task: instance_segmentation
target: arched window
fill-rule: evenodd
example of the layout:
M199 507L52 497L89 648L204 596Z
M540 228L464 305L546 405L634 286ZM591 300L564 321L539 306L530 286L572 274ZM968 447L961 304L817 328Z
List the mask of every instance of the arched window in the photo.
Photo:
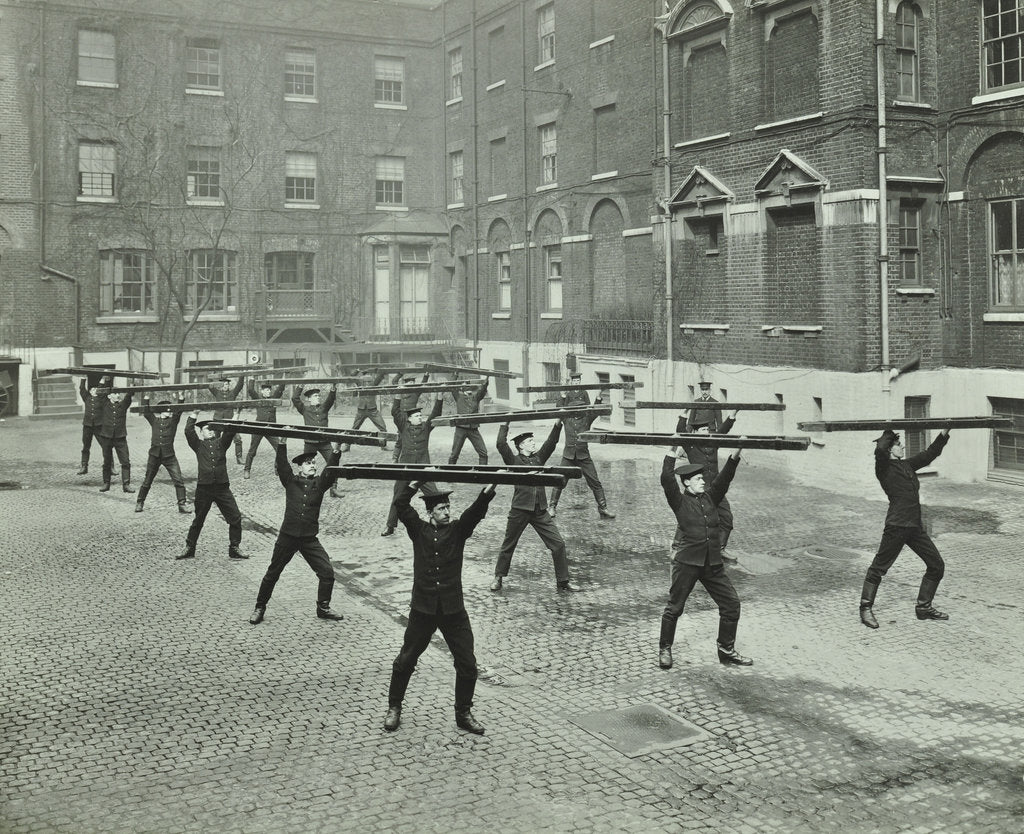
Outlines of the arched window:
M920 11L914 3L904 2L897 7L895 23L896 67L896 98L905 101L918 101L920 96L920 74L919 55Z
M672 108L676 116L675 140L692 140L727 132L729 123L729 68L726 50L726 41L731 12L713 0L706 0L683 7L669 29Z

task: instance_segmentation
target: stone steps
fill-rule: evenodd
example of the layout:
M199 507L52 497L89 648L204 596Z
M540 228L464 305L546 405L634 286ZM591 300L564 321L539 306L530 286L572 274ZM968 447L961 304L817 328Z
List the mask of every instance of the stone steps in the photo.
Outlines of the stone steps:
M28 419L80 418L83 413L83 406L79 403L72 376L63 374L56 374L41 377L36 380L35 398L36 402L35 412Z

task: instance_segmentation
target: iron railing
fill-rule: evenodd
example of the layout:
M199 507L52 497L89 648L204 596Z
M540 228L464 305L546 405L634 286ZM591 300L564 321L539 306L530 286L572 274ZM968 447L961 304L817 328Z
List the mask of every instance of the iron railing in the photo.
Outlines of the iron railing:
M305 318L326 319L333 319L334 311L332 290L327 289L270 289L259 291L259 304L269 319L301 319Z
M576 328L579 332L579 340L585 344L588 353L599 352L649 356L655 353L655 322L643 320L582 319L576 322Z
M451 344L455 343L455 337L447 319L437 316L415 317L366 317L352 319L352 331L355 338L371 342L429 342Z

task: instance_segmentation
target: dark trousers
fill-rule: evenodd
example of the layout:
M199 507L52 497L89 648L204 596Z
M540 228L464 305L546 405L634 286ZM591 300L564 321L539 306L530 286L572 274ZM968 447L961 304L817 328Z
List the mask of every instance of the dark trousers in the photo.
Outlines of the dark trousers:
M317 602L319 606L328 606L331 600L335 577L330 558L317 537L296 537L281 533L276 540L270 564L260 586L256 602L257 606L265 607L271 598L274 588L284 569L291 561L296 552L300 553L319 579Z
M102 451L102 442L93 426L83 424L82 431L82 450L81 455L83 464L88 462L90 457L93 438L99 443Z
M453 657L456 672L455 693L455 706L457 710L471 708L478 673L474 650L474 638L469 617L465 610L451 614L438 613L430 614L411 609L401 650L395 659L389 689L389 706L401 706L410 679L419 658L428 646L435 631L440 631Z
M719 519L720 546L723 551L726 548L733 528L733 516L730 504L724 496L717 506Z
M504 539L495 568L495 576L508 576L514 551L523 533L528 525L533 527L552 555L557 581L567 581L569 577L565 543L547 509L530 511L513 508L509 513Z
M161 465L165 468L181 500L184 492L184 483L179 463L175 454L151 450L148 457L146 470L139 494L139 501L143 501L151 486Z
M379 431L383 432L387 431L386 425L378 410L357 409L357 413L352 428L356 430L360 428L365 421L369 420Z
M122 482L127 485L130 481L130 463L128 445L126 437L113 438L102 435L97 435L103 454L102 476L104 483L110 483L113 467L113 456L115 451L121 468Z
M241 515L228 483L217 483L215 484L197 484L194 497L195 516L187 534L186 543L191 548L195 547L207 516L213 504L215 503L229 527L229 546L237 546L241 542Z
M877 586L896 560L903 547L907 546L924 561L926 568L924 579L934 582L936 586L944 575L944 562L931 539L925 531L918 527L905 527L886 525L878 550L866 574L865 581Z
M330 442L324 442L320 443L307 441L304 444L304 453L314 452L318 452L325 462L329 462L332 449Z
M456 465L464 444L468 439L477 454L479 464L484 465L488 464L488 452L479 429L475 427L469 427L455 426L453 444L448 463Z
M250 470L256 455L257 448L263 440L267 440L268 444L273 448L273 444L270 439L262 435L254 434L251 437L249 447L245 457L244 466L244 470ZM236 440L239 438L236 435Z
M662 615L660 641L660 647L673 645L677 621L683 610L686 602L696 583L700 582L719 608L718 644L729 650L734 645L740 613L740 601L723 565L692 566L672 561L672 578L668 602Z
M563 457L560 465L564 467L573 466L580 468L586 482L593 494L599 508L604 509L608 507L603 486L598 476L593 460L589 456L582 459L568 459ZM552 493L551 504L557 504L563 489L555 488Z

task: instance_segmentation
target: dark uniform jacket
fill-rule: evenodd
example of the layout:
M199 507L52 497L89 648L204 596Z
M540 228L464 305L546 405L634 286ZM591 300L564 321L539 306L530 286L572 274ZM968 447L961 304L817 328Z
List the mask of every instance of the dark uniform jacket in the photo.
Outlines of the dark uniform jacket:
M457 414L474 414L479 412L481 401L486 397L488 388L488 381L486 377L476 389L460 390L453 392L453 397Z
M412 609L429 614L437 614L439 608L445 615L464 611L462 572L465 542L485 515L494 494L482 491L461 516L448 525L438 526L422 519L409 503L415 491L407 485L400 492L395 501L398 515L413 544L414 557L413 572L414 576L411 605Z
M196 454L198 465L197 483L206 485L215 484L225 484L229 482L225 451L232 446L235 432L226 432L217 437L201 441L195 429L195 418L191 416L187 420L184 432L187 442Z
M148 399L143 400L143 415L151 427L151 439L150 454L157 453L171 456L175 455L174 443L182 412L172 412L170 418L163 418L155 415Z
M552 428L550 434L538 451L531 455L524 455L513 452L507 441L508 427L505 423L499 429L496 445L497 449L506 465L518 465L541 466L545 464L557 445L561 430L561 424L557 423ZM521 485L516 484L514 491L511 508L528 511L546 510L548 506L545 487L541 486Z
M98 394L94 395L90 394L88 385L84 378L80 384L80 393L84 404L83 425L95 428L99 427L102 423L102 419L104 407L107 398L106 394Z
M692 431L694 421L701 419L705 419L712 434L721 432L722 412L720 402L709 394L698 397L694 402L706 402L712 404L718 404L718 407L704 408L699 408L692 410L686 423L686 432Z
M299 538L317 537L319 529L319 517L324 494L333 486L338 476L327 469L312 478L303 477L295 474L290 466L285 445L281 444L276 449L276 468L278 476L286 492L286 505L284 519L280 528L281 534ZM336 466L340 459L340 451L332 452L328 460L328 466Z
M208 390L213 396L213 401L226 401L236 399L243 387L244 381L242 377L239 377L234 385L226 393L223 389L221 384L212 385L208 386ZM231 419L234 415L234 409L230 408L223 408L214 411L212 419L220 420Z
M378 411L378 400L376 394L357 394L356 401L357 410L364 411ZM386 376L386 372L379 372L367 387L376 387L380 385ZM360 385L356 387L361 388L365 386Z
M923 528L919 495L919 479L915 471L928 465L940 455L948 440L948 435L939 434L925 451L904 460L898 460L890 457L888 448L881 443L875 446L875 474L889 500L889 508L885 522L886 526L911 527Z
M565 428L565 437L562 455L563 459L572 460L583 460L590 459L589 444L578 440L578 434L589 430L597 419L597 415L591 415L580 417L563 417L563 424ZM586 391L573 391L566 397L559 397L555 408L580 407L590 405L590 400ZM601 403L601 395L595 398L595 404Z
M711 483L719 473L719 463L718 448L713 446L702 446L698 444L683 444L683 448L689 462L693 464L699 464L704 466L704 475L706 482ZM711 429L713 434L723 435L729 433L735 421L732 417L725 419L717 430Z
M277 422L277 400L283 395L285 386L281 384L271 389L270 398L264 398L258 393L255 380L249 379L247 392L250 399L259 401L255 408L256 420L262 422Z
M315 407L303 401L301 392L297 388L293 390L292 403L298 413L303 416L305 425L316 427L327 427L329 423L329 415L336 398L336 391L332 387L326 396L322 398L320 405Z
M679 481L673 470L680 463L674 455L666 455L660 480L669 505L677 519L677 527L672 544L673 561L689 566L722 565L720 542L719 519L717 506L725 497L739 462L730 456L722 470L702 495L695 495L681 489Z
M418 405L421 394L418 393L401 395L401 407L403 412L416 407ZM425 373L419 383L426 383L429 378L429 373ZM398 375L395 381L396 385L401 381L402 375Z
M128 393L118 403L114 403L105 396L101 424L96 434L110 438L123 438L127 437L126 418L132 399L132 394Z
M442 408L442 400L435 399L433 407L422 424L417 426L410 423L408 417L401 407L401 399L397 398L393 401L391 413L400 434L401 446L401 452L398 459L398 463L430 463L429 452L429 437L434 427L432 423L433 419L440 415Z

